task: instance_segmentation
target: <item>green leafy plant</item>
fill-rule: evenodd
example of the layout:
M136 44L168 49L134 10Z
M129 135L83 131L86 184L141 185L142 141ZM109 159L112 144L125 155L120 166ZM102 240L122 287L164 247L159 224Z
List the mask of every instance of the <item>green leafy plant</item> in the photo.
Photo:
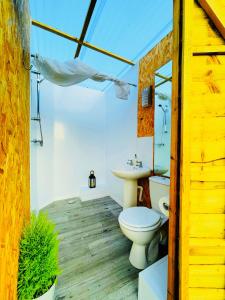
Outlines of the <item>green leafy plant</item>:
M32 212L30 223L25 228L22 235L20 243L19 265L18 284L18 299L23 300L30 300L39 297L49 290L49 289L54 283L59 272L58 259L58 255L59 243L55 229L55 225L49 220L46 214L40 212L37 216Z

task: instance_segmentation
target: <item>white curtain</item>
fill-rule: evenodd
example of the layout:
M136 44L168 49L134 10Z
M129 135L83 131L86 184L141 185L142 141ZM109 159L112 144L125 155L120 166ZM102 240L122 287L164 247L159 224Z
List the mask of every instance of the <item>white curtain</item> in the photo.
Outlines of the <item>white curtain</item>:
M70 86L81 82L87 79L91 79L95 81L104 82L102 81L108 80L114 82L115 88L116 96L121 99L127 100L130 92L130 88L129 84L125 82L109 76L103 74L90 67L82 62L78 59L69 60L63 63L52 59L46 58L36 55L33 62L38 71L43 75L45 79L49 80L51 82L61 86Z

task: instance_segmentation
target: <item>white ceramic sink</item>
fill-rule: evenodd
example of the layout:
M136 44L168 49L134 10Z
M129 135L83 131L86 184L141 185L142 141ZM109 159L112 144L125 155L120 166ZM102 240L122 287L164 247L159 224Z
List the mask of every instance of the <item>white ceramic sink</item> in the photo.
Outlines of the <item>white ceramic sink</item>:
M137 190L138 186L137 182L139 178L149 177L151 172L151 169L144 166L142 167L136 167L127 165L119 168L113 169L112 172L115 176L121 179L123 179L124 183L123 204L123 208L134 207L132 206L137 206Z
M147 177L150 175L151 171L149 168L145 167L139 167L127 166L125 167L112 170L112 173L116 176L120 178L125 179L136 180L142 178Z

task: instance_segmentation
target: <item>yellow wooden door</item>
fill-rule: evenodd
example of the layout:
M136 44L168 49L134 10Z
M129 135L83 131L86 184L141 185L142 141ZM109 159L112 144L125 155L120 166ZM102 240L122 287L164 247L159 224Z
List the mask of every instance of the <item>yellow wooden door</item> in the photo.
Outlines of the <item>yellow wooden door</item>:
M179 285L180 289L180 299L187 300L225 300L225 268L224 264L225 256L224 226L225 222L224 208L225 202L225 41L213 23L201 7L193 0L184 0L181 13L183 13L182 40L181 89L181 148L180 209L179 269L180 279ZM223 13L225 17L225 9Z

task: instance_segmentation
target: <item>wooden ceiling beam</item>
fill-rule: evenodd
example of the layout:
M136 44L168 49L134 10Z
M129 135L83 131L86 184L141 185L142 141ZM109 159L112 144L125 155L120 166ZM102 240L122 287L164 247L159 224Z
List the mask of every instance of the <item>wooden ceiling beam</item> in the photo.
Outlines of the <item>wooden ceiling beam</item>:
M170 80L171 80L171 77L166 76L161 74L157 72L155 72L155 76L156 76L163 79Z
M198 0L198 2L212 21L218 30L221 34L224 39L225 39L225 1L223 0Z
M68 34L52 27L38 21L34 20L32 20L32 25L40 28L50 32L67 39L71 41L75 42L93 50L123 62L125 63L133 66L134 64L133 62L123 57L108 51L102 48L95 46L94 45L87 42L81 41L76 37Z
M83 26L81 34L79 39L82 43L83 42L90 23L91 18L93 14L97 0L91 0L90 3L85 20ZM83 44L78 44L77 47L76 52L74 58L75 58L79 56L82 45Z

